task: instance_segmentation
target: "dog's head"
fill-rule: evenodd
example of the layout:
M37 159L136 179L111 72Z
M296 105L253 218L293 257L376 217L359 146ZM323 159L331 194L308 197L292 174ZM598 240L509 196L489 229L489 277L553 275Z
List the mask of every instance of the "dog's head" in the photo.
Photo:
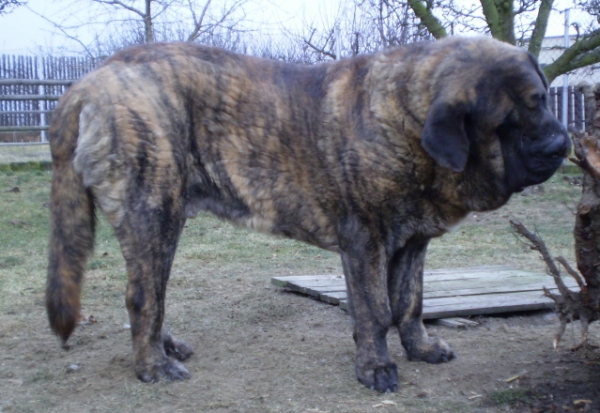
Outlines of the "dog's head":
M562 163L570 147L569 137L565 129L549 109L548 84L535 58L524 50L490 39L452 39L454 50L440 63L434 82L436 93L428 113L422 135L422 146L437 164L458 174L458 189L468 198L473 198L473 209L490 209L501 205L514 193L528 186L541 183L550 178Z

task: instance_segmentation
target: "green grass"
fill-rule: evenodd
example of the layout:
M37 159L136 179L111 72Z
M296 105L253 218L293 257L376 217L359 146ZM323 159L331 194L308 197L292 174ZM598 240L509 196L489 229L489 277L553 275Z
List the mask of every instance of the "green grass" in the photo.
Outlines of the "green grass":
M50 162L50 152L49 145L45 144L46 145L0 145L0 169L5 168L8 164L15 163L26 163L31 162L33 166L35 162Z
M426 267L430 268L509 264L527 269L544 271L544 266L536 252L531 251L515 234L510 225L509 220L519 220L530 229L538 231L547 244L554 256L561 255L573 261L573 240L572 231L574 223L574 213L582 188L570 185L563 174L556 174L551 180L544 184L544 193L529 196L515 194L508 204L496 211L472 214L462 225L452 232L431 242Z
M491 392L488 397L494 405L501 406L516 406L529 403L533 400L534 396L530 391L520 388L508 388L510 389L499 390Z
M2 212L0 220L0 293L4 297L0 302L0 310L6 311L15 307L28 303L33 293L41 293L44 287L44 279L43 275L46 262L46 256L48 232L48 211L47 206L50 174L42 171L14 172L0 172L0 200ZM19 188L18 192L11 192L15 188Z

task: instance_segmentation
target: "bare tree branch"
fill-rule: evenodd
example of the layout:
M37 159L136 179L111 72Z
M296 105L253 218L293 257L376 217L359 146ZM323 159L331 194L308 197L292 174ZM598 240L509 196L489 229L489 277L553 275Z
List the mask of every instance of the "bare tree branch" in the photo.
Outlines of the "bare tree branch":
M213 0L207 0L202 10L200 17L197 20L194 12L194 8L191 0L188 0L189 7L192 13L192 16L194 20L195 26L190 34L187 39L187 41L192 41L196 39L200 30L202 27L206 13L212 1Z
M0 16L6 14L7 14L12 11L12 8L24 5L28 4L27 3L27 1L12 0L0 0Z
M217 2L209 0L123 0L64 0L68 5L63 9L62 21L52 22L57 32L76 42L79 48L84 48L88 54L94 54L98 56L105 56L113 53L117 50L135 44L157 41L197 41L223 47L237 47L243 43L241 35L249 31L243 27L246 16L243 5L249 0L224 0ZM92 32L94 40L83 43L80 36L82 28ZM85 20L85 13L89 13L89 19ZM217 3L220 7L214 8Z
M552 63L544 67L544 72L550 82L560 75L585 66L600 62L600 28L586 35L565 50L561 56Z
M144 18L148 14L145 12L140 10L126 4L118 0L92 0L98 3L114 6L117 6L132 12L139 15L140 17ZM153 0L145 0L145 4L147 4L151 2Z
M511 220L510 223L513 228L522 236L531 242L530 247L531 249L539 252L548 269L548 273L552 276L559 290L562 295L568 295L573 293L566 287L563 281L559 270L551 256L545 244L539 235L532 233L520 222Z
M304 40L304 43L315 51L322 55L327 56L336 61L337 56L333 53L329 51L325 50L325 46L318 46L313 44L312 40L317 29L313 29L309 38ZM334 31L332 28L329 32L327 37L325 38L324 45L327 45L331 41Z
M439 39L447 36L447 33L441 22L434 16L430 9L423 4L421 0L407 0L408 4L412 9L415 14L427 28L433 36L437 39Z
M78 43L89 57L93 58L97 58L85 44L77 37L71 35L60 25L54 22L43 15L30 8L30 11L46 21L68 38Z
M581 290L586 289L585 282L577 271L575 271L565 259L561 256L557 257L556 256L556 261L558 261L565 269L576 281Z
M520 222L509 221L518 234L529 240L532 244L529 246L540 253L548 269L549 273L554 279L560 294L553 294L547 288L543 287L544 295L555 302L557 312L559 316L560 324L557 332L554 337L553 346L557 349L568 323L577 320L581 320L582 330L582 339L580 344L574 348L585 346L587 342L589 323L598 320L600 313L600 307L598 307L599 295L597 290L584 281L580 274L575 271L562 257L557 257L556 261L560 262L570 275L574 277L580 288L580 292L574 292L567 288L562 279L559 270L551 257L545 244L539 236L530 232Z

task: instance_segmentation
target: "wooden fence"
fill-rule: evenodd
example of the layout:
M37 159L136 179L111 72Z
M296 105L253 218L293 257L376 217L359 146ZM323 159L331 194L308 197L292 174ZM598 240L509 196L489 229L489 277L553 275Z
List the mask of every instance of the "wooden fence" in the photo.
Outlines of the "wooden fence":
M48 126L52 112L60 96L74 81L95 68L101 61L88 58L74 57L42 57L1 55L0 60L0 142L45 142ZM563 105L567 104L569 126L583 131L585 123L584 96L573 87L568 88L568 102L563 102L561 87L550 89L550 106L560 120Z
M49 57L15 56L1 55L0 60L0 142L38 142L46 140L45 131L47 131L51 115L59 98L73 82L96 67L100 60L76 57Z
M549 93L551 109L558 119L562 119L562 111L565 104L567 105L567 122L569 127L581 131L585 129L585 106L583 93L579 92L574 86L569 86L567 93L567 102L563 102L563 87L551 87Z

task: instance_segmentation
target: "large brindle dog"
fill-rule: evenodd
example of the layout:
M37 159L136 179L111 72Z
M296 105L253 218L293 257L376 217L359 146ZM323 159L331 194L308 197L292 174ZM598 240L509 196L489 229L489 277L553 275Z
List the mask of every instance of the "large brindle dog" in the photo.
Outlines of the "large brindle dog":
M163 331L165 291L177 245L185 220L204 210L243 226L307 242L341 254L357 346L355 369L359 382L378 391L396 391L398 384L397 367L389 358L385 337L390 327L396 327L409 359L437 363L453 359L453 352L443 340L428 335L422 322L423 268L428 240L442 235L472 211L492 210L506 203L512 194L549 178L561 164L569 146L567 133L548 108L548 85L534 57L521 49L487 38L450 38L436 42L415 44L320 65L302 66L246 56L188 43L143 45L121 51L74 85L64 94L52 119L50 137L53 165L51 201L51 232L46 304L51 327L65 343L77 324L82 276L94 242L94 209L98 206L113 227L125 257L128 279L126 305L129 312L137 378L143 381L187 378L189 373L180 362L192 354L191 347Z

